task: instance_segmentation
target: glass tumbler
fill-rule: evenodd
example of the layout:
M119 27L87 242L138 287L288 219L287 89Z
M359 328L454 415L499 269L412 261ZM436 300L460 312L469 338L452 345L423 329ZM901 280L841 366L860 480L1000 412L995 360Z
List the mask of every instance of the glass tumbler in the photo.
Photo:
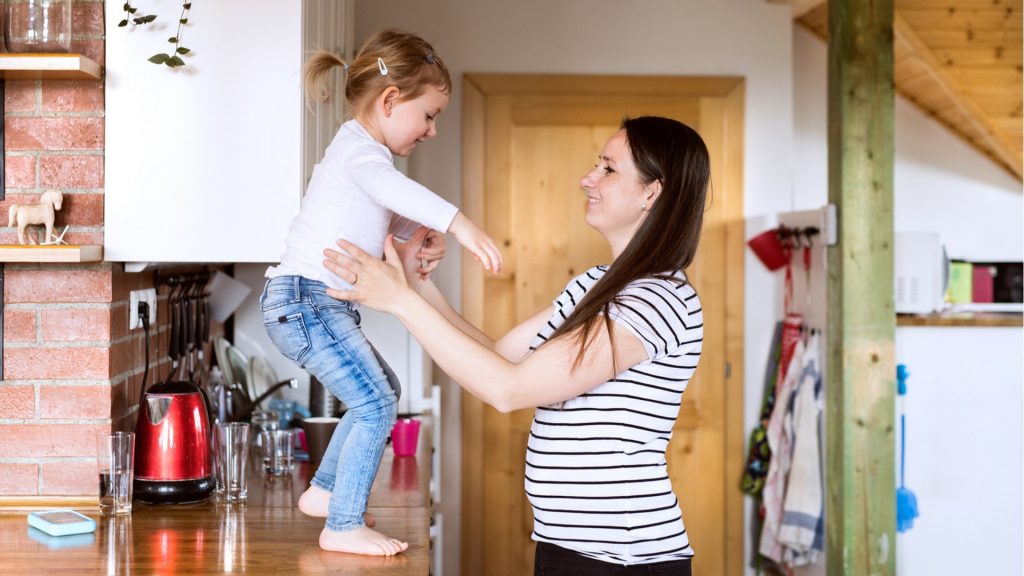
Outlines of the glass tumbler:
M70 51L72 31L71 26L71 0L5 0L4 29L7 50L11 52L65 53Z

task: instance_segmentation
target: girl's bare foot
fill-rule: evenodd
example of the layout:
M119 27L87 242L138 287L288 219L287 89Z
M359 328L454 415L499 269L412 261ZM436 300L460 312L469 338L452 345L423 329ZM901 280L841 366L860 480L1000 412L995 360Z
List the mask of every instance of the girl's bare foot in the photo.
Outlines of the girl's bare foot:
M331 531L326 528L322 531L319 540L320 547L325 550L375 556L393 556L407 549L408 543L394 539L369 528L363 527L351 531L341 532Z
M318 487L314 485L312 485L299 497L298 506L301 512L311 517L324 518L328 517L328 510L331 492ZM375 519L372 514L366 512L364 515L364 522L366 526L371 528L375 526Z

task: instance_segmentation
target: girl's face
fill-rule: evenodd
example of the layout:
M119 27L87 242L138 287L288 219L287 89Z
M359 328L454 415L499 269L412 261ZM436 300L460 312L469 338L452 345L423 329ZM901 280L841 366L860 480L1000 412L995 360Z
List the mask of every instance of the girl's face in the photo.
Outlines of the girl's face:
M384 117L379 124L385 144L395 156L408 157L417 144L436 136L436 119L448 104L450 96L433 86L428 86L424 93L414 99L401 101L395 99L384 102Z
M644 185L633 161L624 130L619 130L607 142L599 158L599 163L588 173L582 177L580 183L587 196L586 222L605 237L610 243L616 257L629 241L657 194L658 184Z

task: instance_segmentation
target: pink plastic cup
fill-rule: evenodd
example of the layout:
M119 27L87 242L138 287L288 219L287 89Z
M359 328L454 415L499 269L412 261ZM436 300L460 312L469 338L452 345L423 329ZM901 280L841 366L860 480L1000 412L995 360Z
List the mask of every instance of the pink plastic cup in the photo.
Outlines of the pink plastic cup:
M395 456L414 456L416 453L420 427L420 421L410 418L402 418L397 420L393 427L391 435L393 448Z

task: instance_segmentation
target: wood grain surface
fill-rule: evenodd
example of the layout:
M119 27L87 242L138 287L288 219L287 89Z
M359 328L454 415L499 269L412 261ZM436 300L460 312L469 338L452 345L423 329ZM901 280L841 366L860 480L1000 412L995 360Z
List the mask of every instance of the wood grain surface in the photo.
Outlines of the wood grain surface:
M117 574L242 574L253 575L276 574L425 575L429 573L430 471L430 434L428 425L421 427L421 436L416 457L395 457L388 445L370 496L369 511L375 515L378 529L390 536L409 541L409 550L395 557L371 557L321 551L317 541L325 520L305 516L294 506L312 474L308 463L299 463L289 477L268 478L255 458L250 459L248 495L245 505L228 505L211 500L197 504L156 506L135 502L132 514L121 518L100 517L97 508L78 510L97 521L96 533L53 538L27 525L26 510L0 509L0 554L5 574Z

